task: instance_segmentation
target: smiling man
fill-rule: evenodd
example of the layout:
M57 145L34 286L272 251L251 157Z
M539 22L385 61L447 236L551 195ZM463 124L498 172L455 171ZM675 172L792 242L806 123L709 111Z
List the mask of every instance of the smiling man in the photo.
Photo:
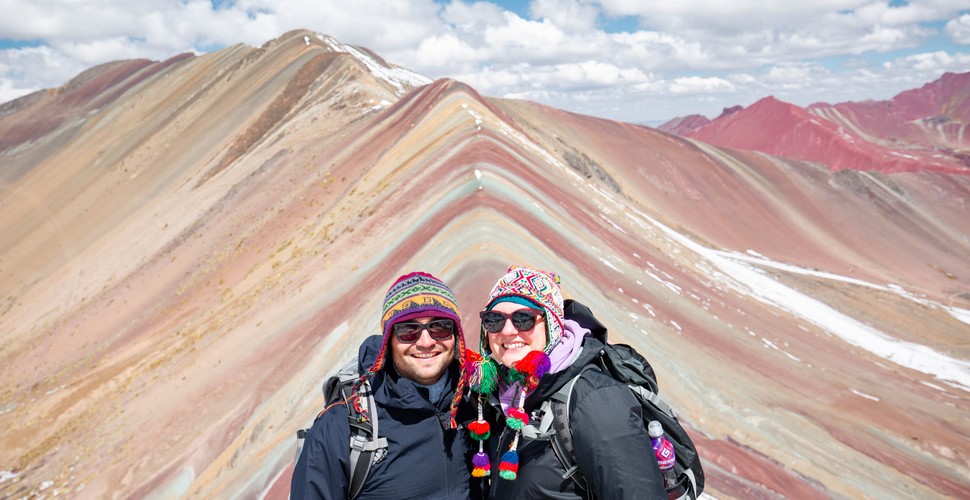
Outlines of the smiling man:
M474 498L480 496L481 481L470 477L467 432L461 432L459 422L470 420L472 408L462 400L465 379L463 362L464 344L459 311L454 295L448 286L430 274L416 272L399 277L390 288L384 300L381 323L382 335L371 336L360 346L359 363L362 381L368 381L376 408L368 410L378 438L386 439L386 453L375 453L357 498ZM291 485L291 498L350 498L350 408L357 409L365 396L359 386L346 404L334 404L320 415L307 436L305 445L295 467Z

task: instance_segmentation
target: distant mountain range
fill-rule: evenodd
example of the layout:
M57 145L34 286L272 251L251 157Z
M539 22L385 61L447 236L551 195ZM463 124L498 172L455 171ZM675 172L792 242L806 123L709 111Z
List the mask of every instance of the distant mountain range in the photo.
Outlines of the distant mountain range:
M699 115L677 118L661 125L660 130L695 139L720 147L758 151L773 155L820 163L835 171L844 169L886 172L918 171L925 170L966 174L970 173L970 136L965 129L970 120L970 73L957 74L949 73L921 88L905 91L887 101L846 102L834 105L817 103L804 108L767 96L746 108L738 106L725 109L721 115L711 121Z
M769 98L709 122L698 117L678 121L664 130L575 114L528 101L491 98L452 78L434 81L328 36L298 29L257 47L236 45L205 55L182 54L166 61L120 61L91 68L61 87L41 91L0 106L0 498L288 498L296 435L322 408L321 382L355 353L364 337L378 332L382 298L395 277L418 269L442 277L457 293L468 347L480 345L478 313L495 281L511 263L558 271L566 297L582 299L609 329L610 340L634 346L653 363L661 389L693 436L706 470L708 494L719 499L832 498L970 498L970 216L970 177L963 162L967 75L952 75L887 102L799 108Z

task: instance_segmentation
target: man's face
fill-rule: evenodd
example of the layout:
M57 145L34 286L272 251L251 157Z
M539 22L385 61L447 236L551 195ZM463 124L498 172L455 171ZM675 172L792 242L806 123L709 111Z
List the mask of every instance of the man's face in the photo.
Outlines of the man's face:
M423 385L431 385L438 381L455 357L455 334L450 335L444 340L434 340L427 329L422 329L416 341L409 343L400 341L392 326L390 344L392 360L395 368L401 376ZM442 319L428 316L410 320L406 323L417 322L425 325L432 321Z

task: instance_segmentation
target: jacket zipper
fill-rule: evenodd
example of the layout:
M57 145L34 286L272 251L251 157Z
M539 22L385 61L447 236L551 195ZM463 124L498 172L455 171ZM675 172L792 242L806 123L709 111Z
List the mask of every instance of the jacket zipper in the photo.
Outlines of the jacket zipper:
M452 472L448 470L448 460L443 458L442 467L444 471L445 485L448 498L452 498L452 492L449 479ZM442 419L442 413L436 408L435 412L439 423L439 430L441 433L441 443L446 443L445 428Z

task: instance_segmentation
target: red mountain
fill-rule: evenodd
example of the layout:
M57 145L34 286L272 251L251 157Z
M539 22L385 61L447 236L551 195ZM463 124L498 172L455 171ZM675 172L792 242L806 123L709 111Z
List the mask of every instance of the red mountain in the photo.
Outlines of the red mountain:
M708 123L695 117L688 120L678 118L664 124L659 129L722 147L759 151L779 156L824 164L831 170L854 170L892 172L931 170L952 173L970 173L970 159L963 133L970 116L970 74L948 74L920 88L901 93L889 101L850 102L833 105L818 103L804 108L767 97L740 111L724 114Z

